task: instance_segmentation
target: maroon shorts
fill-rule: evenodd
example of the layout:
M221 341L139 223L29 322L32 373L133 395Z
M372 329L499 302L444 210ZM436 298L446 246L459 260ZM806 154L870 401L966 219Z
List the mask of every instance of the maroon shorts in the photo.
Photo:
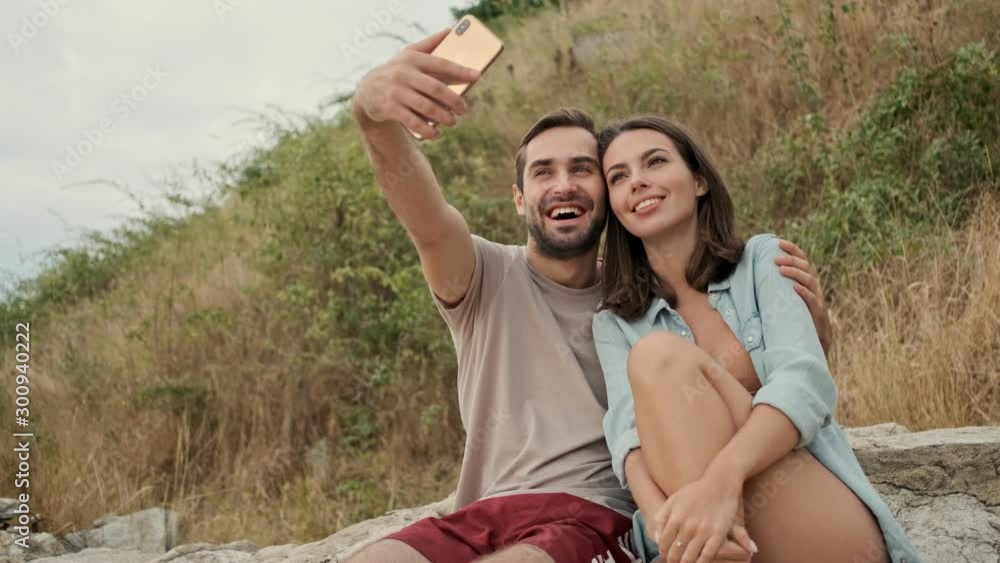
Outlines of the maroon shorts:
M541 548L558 563L631 562L641 561L633 553L631 538L632 523L630 519L606 507L569 494L561 493L531 493L496 497L478 501L442 518L430 517L418 521L387 537L407 544L435 563L456 563L467 562L515 544L530 544Z

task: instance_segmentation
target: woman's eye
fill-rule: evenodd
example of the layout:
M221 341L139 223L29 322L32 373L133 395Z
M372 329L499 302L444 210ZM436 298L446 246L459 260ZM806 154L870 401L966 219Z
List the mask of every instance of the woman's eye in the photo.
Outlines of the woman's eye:
M662 162L666 162L665 158L661 156L655 156L650 159L648 163L649 165L653 165Z
M611 176L608 180L609 184L613 184L623 177L623 174L619 173L616 173Z

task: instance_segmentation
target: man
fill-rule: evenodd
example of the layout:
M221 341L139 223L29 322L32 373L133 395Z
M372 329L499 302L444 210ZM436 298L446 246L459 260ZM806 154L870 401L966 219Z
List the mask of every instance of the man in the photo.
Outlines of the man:
M368 547L351 559L352 563L449 563L457 561L567 563L638 561L631 549L633 501L614 476L601 424L607 405L606 390L590 330L592 316L600 299L598 248L609 210L592 121L583 113L565 109L543 117L525 136L516 159L517 182L511 189L518 214L524 217L529 235L526 246L500 245L472 235L461 213L446 202L430 166L406 128L432 140L439 132L428 120L451 127L466 109L465 101L445 85L476 80L478 73L429 54L448 32L444 30L415 44L366 75L355 92L353 108L376 177L393 212L406 229L415 246L436 305L450 330L457 350L459 406L467 438L453 515L424 519ZM820 297L818 282L806 261L790 262L803 284ZM732 542L720 552L720 560L747 561L750 554ZM811 305L823 323L827 314L817 296Z

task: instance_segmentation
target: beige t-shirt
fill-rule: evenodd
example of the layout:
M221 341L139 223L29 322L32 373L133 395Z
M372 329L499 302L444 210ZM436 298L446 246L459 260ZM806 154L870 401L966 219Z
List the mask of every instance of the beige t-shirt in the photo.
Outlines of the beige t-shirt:
M584 290L565 287L543 277L528 265L525 246L501 245L473 235L476 263L469 289L462 301L450 309L435 295L435 303L449 327L457 353L459 408L467 435L456 500L456 509L483 498L520 493L564 492L601 504L630 517L635 509L631 495L622 489L612 470L602 424L607 407L606 388L592 336L592 317L601 297L600 283Z

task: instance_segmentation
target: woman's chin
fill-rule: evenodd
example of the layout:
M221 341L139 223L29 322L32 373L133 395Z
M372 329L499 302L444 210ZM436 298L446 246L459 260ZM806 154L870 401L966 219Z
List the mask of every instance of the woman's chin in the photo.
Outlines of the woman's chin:
M671 225L659 222L643 221L639 224L623 225L629 233L644 242L661 239L669 233L671 229Z
M631 234L645 243L658 241L671 240L690 232L691 222L696 220L695 215L685 216L679 216L674 213L655 213L644 217L629 217L629 222L624 222L619 219L623 227Z

